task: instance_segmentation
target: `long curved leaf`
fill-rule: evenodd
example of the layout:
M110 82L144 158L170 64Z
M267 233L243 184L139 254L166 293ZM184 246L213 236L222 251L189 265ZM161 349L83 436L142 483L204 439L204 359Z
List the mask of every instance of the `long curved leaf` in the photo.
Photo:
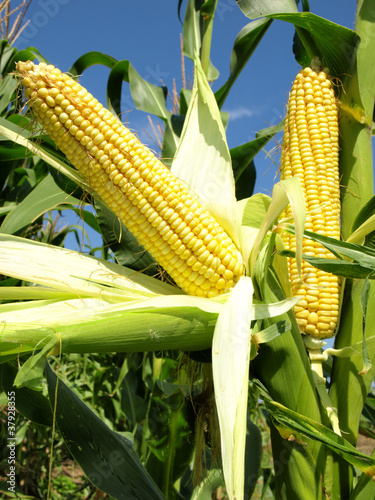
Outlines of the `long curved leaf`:
M34 222L40 216L50 210L61 208L62 204L70 206L77 203L76 199L69 196L58 187L51 176L47 176L39 183L31 193L8 214L4 220L0 228L0 233L14 234Z
M265 400L266 406L271 415L276 422L276 426L280 425L280 431L284 437L290 437L295 432L299 433L322 442L347 461L367 474L367 475L375 477L375 458L369 457L361 453L352 445L342 437L330 429L319 423L303 415L297 413L274 401Z
M246 16L251 19L255 19L259 17L267 17L284 21L294 24L299 34L310 59L315 56L318 56L334 75L343 75L348 72L353 54L359 43L359 37L354 31L318 16L310 12L298 12L295 0L236 0L239 6Z
M107 81L107 107L115 116L120 116L122 111L121 108L121 94L123 81L129 82L129 68L130 64L128 60L117 61L112 67Z
M206 60L206 65L203 60L209 51L210 47L204 47L205 44L211 45L211 32L207 38L207 30L212 29L212 20L216 6L217 1L193 0L188 0L183 26L183 46L184 54L193 61L197 52L201 57L206 75L209 81L215 80L219 74L217 70L213 65L210 60Z
M319 242L337 256L343 256L356 262L360 263L364 266L368 266L369 268L374 269L375 257L375 250L372 248L354 243L350 243L306 230L304 233L304 237ZM296 234L293 226L286 224L285 226L289 233Z
M73 64L69 70L69 72L73 75L79 76L88 68L94 65L103 65L112 68L117 61L116 59L108 55L98 51L91 51L84 54L77 59Z
M107 89L107 100L110 104L111 111L118 115L121 111L120 104L121 80L129 82L131 94L135 105L139 110L154 114L165 120L169 117L170 113L166 107L166 99L167 91L165 87L154 85L139 75L128 60L119 61L108 55L95 51L91 51L81 56L72 66L69 71L74 75L78 75L82 74L84 70L93 65L103 65L109 67L111 70L109 77Z
M277 125L257 131L255 139L231 149L230 152L234 177L236 186L236 198L239 200L250 197L252 195L256 177L256 172L253 160L254 158L259 152L272 138L277 133L283 130L284 124L284 120Z
M130 63L128 70L129 72L129 80L132 97L135 105L138 109L155 115L166 121L169 116L170 112L166 106L167 91L166 87L157 86L142 78Z
M240 31L235 40L231 54L230 67L230 73L229 77L222 87L214 93L219 107L221 108L228 94L234 83L266 32L270 25L272 20L264 18L262 19L256 20L248 24Z
M47 361L46 366L49 395L52 408L56 409L55 416L57 425L71 453L83 470L88 478L96 487L117 499L127 500L141 498L145 500L163 500L164 497L144 467L134 450L132 443L124 437L108 428L104 422L66 385L54 374Z
M255 19L260 17L267 16L282 12L289 13L298 13L298 9L295 0L236 0L238 5L245 15L251 19Z
M48 426L52 426L52 414L48 399L46 396L39 392L26 387L19 388L14 386L14 380L17 374L17 368L15 364L11 363L7 363L0 367L1 389L6 392L11 391L15 392L17 410L27 419L42 425Z

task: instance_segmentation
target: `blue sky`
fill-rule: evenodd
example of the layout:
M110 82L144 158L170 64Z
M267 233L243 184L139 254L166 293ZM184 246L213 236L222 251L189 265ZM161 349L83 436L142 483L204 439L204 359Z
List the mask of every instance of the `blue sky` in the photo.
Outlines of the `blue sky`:
M178 0L141 1L113 0L33 0L26 16L31 21L15 44L19 49L34 46L53 64L66 72L75 60L88 51L100 51L120 60L128 59L142 77L158 85L161 79L171 92L174 78L177 90L181 88L180 34L183 28L177 16ZM230 115L227 133L229 147L237 146L254 138L256 131L279 122L284 115L287 98L293 80L299 69L292 52L293 26L284 22L274 21L233 88L223 107ZM217 90L228 78L231 49L237 34L250 20L245 17L234 0L219 0L214 24L211 60L221 74L212 89ZM311 12L353 29L356 0L310 0ZM271 193L278 167L277 142L272 140L267 148L271 155L261 152L256 158L257 175L256 192ZM136 111L132 105L128 86L124 82L123 93L123 120L127 120L131 129L136 130L142 140L155 147L144 131L151 132L147 117L144 113ZM108 67L94 66L84 72L80 81L104 104ZM187 77L192 78L192 65L186 60ZM181 10L183 15L187 4L185 0Z

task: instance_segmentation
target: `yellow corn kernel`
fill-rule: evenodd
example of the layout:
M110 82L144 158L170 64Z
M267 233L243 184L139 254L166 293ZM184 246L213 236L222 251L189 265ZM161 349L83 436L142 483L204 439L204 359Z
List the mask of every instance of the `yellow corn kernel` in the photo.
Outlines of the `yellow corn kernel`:
M281 180L298 175L304 193L307 213L305 228L313 232L340 239L340 202L338 156L339 149L338 138L338 107L327 69L321 69L319 62L314 59L311 66L301 70L294 81L289 97L281 159ZM304 297L296 306L295 314L301 332L316 338L326 338L334 335L338 321L338 309L340 289L340 278L318 270L303 260L300 280L294 258L288 259L289 273L293 295ZM335 258L332 254L318 243L303 239L303 254L324 258ZM282 236L286 248L295 251L295 237L285 232ZM291 207L289 205L281 217L288 220L292 219Z
M244 266L241 254L220 225L200 203L196 196L189 192L185 184L173 175L165 165L107 110L103 108L91 94L74 80L54 67L43 63L36 65L30 61L17 63L17 72L25 88L25 95L35 115L56 144L87 180L92 188L122 221L138 240L186 293L206 297L212 297L227 291L235 284L244 273Z

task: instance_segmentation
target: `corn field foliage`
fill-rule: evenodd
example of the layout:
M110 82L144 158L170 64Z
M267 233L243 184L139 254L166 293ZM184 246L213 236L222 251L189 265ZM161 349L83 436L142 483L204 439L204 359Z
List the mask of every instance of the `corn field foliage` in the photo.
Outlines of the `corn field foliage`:
M193 85L173 92L144 80L136 70L137 61L119 60L99 52L87 52L71 64L70 74L77 77L94 64L108 67L107 106L116 116L121 113L121 91L129 87L135 107L163 124L160 158L188 184L198 190L220 178L221 198L229 200L230 209L207 197L206 203L240 239L248 275L229 293L213 300L185 295L178 289L51 141L28 111L15 70L18 61L34 60L49 63L35 47L18 51L6 37L0 41L0 316L1 494L5 498L88 498L196 500L217 499L366 499L375 498L375 402L372 385L375 367L375 208L372 143L375 90L375 8L371 0L353 1L354 31L313 14L307 1L236 0L245 25L233 42L229 77L225 82L209 57L217 0L176 2L176 22L183 21L183 55L194 63ZM341 210L341 241L304 230L305 205L298 179L276 182L271 197L254 192L257 156L283 129L284 122L258 131L254 139L229 150L224 131L229 117L221 110L233 85L256 50L262 52L262 40L273 22L294 24L295 34L290 56L304 68L317 56L330 70L339 104ZM297 300L288 294L286 256L279 239L281 230L296 234L296 257L344 279L339 328L332 344L312 343L300 334L292 309ZM301 254L302 236L323 244L337 259L323 259ZM61 211L70 210L83 219L82 227L60 225ZM64 247L68 234L84 245L80 253ZM280 214L290 202L295 220L280 221ZM8 447L11 429L15 445Z

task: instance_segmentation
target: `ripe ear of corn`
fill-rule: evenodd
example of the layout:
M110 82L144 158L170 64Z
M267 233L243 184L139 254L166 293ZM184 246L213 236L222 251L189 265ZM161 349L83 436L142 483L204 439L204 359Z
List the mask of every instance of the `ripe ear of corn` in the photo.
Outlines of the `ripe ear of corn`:
M169 274L180 288L189 294L206 297L212 297L228 291L244 273L243 259L235 245L219 224L201 204L195 195L190 193L186 185L173 175L165 165L83 87L70 77L51 65L28 61L17 63L17 71L24 87L28 104L48 134L104 201L156 260Z
M311 66L301 70L294 81L289 98L281 157L281 180L298 175L304 192L306 207L306 220L305 229L320 234L340 239L340 202L338 158L339 152L338 109L333 87L327 69L321 69L318 61L314 59ZM301 300L295 307L294 313L301 332L316 338L328 338L335 334L339 316L340 279L332 274L318 270L303 260L300 279L295 259L289 258L289 275L294 296L301 296ZM325 258L336 258L319 243L303 239L303 254ZM287 249L295 251L296 243L294 236L283 233L284 244ZM293 218L291 209L289 205L281 217L288 219Z

